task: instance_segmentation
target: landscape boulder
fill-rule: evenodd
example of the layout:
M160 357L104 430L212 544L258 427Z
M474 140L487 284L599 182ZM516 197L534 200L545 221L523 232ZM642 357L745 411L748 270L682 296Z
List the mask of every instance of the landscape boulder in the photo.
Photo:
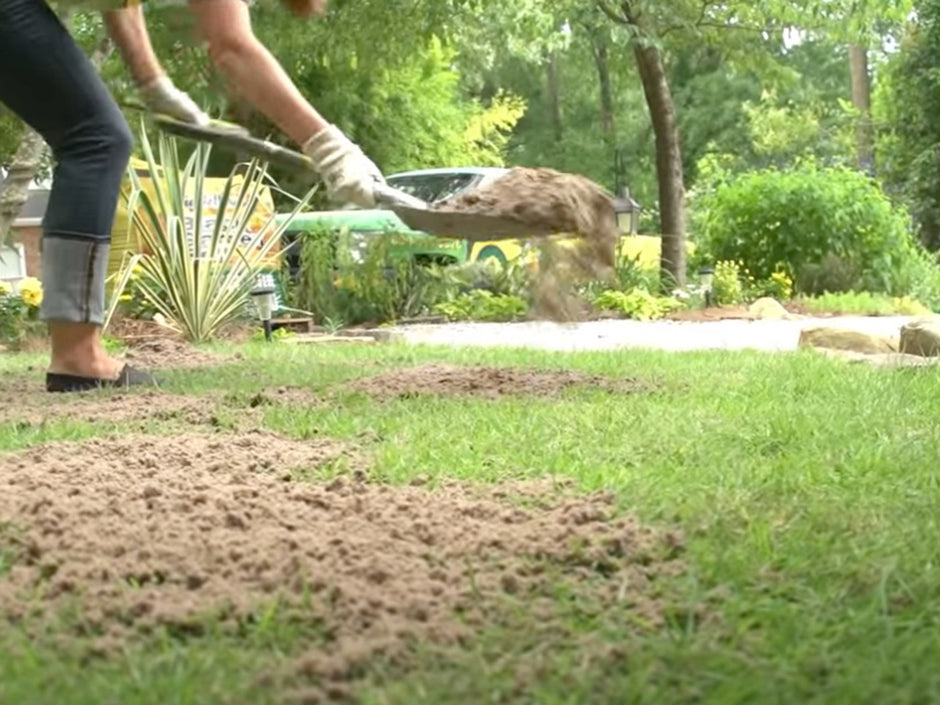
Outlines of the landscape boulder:
M897 353L899 348L897 339L891 337L871 334L844 328L819 326L802 329L799 341L799 347L803 348L807 347L815 348L841 350L867 354L888 354Z
M913 321L901 327L899 351L905 354L926 357L940 357L940 317L930 317Z
M844 350L820 348L818 352L826 356L846 361L850 363L862 363L877 367L924 367L933 366L940 363L940 358L926 358L921 356L898 353L890 353L868 354Z
M748 312L751 318L758 320L785 320L792 317L782 304L772 297L764 297L756 300L748 307Z

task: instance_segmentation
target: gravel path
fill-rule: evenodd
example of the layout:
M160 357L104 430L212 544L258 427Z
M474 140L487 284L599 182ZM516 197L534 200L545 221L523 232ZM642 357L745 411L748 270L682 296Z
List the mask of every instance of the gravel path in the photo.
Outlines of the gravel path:
M494 323L466 323L400 326L394 329L395 337L408 343L459 346L516 347L558 351L594 351L635 348L681 351L712 349L749 349L769 351L796 350L801 330L808 327L825 326L847 328L873 334L896 335L903 324L914 319L906 316L884 317L846 317L808 318L796 320L729 320L702 322L603 320L564 325L546 322Z

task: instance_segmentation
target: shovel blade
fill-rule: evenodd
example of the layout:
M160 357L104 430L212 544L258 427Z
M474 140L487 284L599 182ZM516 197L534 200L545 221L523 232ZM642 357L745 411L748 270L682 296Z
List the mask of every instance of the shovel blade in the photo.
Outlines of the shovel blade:
M393 209L397 216L410 228L440 237L455 239L465 239L472 242L508 239L522 239L552 235L555 231L536 228L530 224L511 217L433 209L412 208L405 206L398 206Z

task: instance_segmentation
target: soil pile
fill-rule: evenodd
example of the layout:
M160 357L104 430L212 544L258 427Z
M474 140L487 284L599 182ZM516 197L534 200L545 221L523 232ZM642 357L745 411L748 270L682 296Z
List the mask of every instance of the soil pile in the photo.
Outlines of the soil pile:
M46 445L0 458L0 551L12 565L0 582L0 619L39 623L68 608L76 640L100 633L99 649L138 631L164 627L178 634L201 633L208 620L234 627L276 600L297 619L321 626L325 644L298 663L298 670L321 681L342 682L357 665L379 653L392 657L406 655L413 639L455 643L484 621L495 600L520 600L533 608L562 583L593 603L625 605L655 624L661 619L658 579L681 572L681 539L615 515L611 496L582 496L563 486L546 484L484 489L456 485L392 487L367 484L360 470L323 483L297 482L291 475L345 459L354 467L358 459L343 446L328 442L297 442L261 433L229 436L137 437Z
M123 357L130 364L151 369L190 369L221 364L230 361L229 357L201 350L184 341L167 337L165 338L154 338L140 342L128 348Z
M510 218L531 226L538 233L570 234L581 239L573 245L561 245L540 237L538 243L542 254L538 279L533 291L537 306L536 313L555 320L572 320L579 313L571 289L581 280L602 280L612 276L619 234L612 196L598 184L580 175L564 173L553 169L516 167L482 188L463 193L454 198L434 205L440 209Z
M568 370L543 370L478 366L459 366L443 364L427 364L408 369L400 369L355 380L346 385L346 389L363 392L377 398L405 398L428 395L447 396L479 396L490 398L518 395L541 396L554 396L572 387L593 387L613 392L626 393L639 391L642 387L638 382L628 379L620 380Z

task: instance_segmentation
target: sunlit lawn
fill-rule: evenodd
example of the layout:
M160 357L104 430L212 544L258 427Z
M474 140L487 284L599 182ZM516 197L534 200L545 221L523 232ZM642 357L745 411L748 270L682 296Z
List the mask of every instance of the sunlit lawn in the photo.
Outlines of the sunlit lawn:
M174 372L165 381L171 391L194 394L217 390L238 394L287 383L323 392L352 377L431 360L461 363L575 368L614 377L633 377L655 385L648 393L612 395L595 390L570 391L552 400L443 398L378 401L359 394L339 395L332 404L311 408L268 408L263 425L299 439L323 435L367 444L374 460L370 477L378 482L405 483L417 475L489 482L554 474L574 478L585 491L600 488L615 492L622 508L651 524L679 528L687 537L689 572L667 588L669 626L641 634L615 612L581 613L575 603L566 607L565 635L546 635L526 613L489 625L462 651L425 644L406 668L377 663L355 686L365 703L419 703L940 703L940 563L940 372L933 369L890 370L843 363L808 354L626 352L564 355L519 351L455 351L387 346L253 346L242 347L243 359L219 368ZM4 624L0 637L0 702L14 704L283 703L278 687L261 687L258 678L316 638L301 624L269 623L237 639L219 636L129 644L122 655L85 663L50 640L28 641L17 627ZM11 423L0 427L0 450L7 451L46 441L95 435L113 428L62 421L40 428ZM0 376L22 375L38 358L0 355ZM614 656L582 651L575 636L588 634L617 647Z

